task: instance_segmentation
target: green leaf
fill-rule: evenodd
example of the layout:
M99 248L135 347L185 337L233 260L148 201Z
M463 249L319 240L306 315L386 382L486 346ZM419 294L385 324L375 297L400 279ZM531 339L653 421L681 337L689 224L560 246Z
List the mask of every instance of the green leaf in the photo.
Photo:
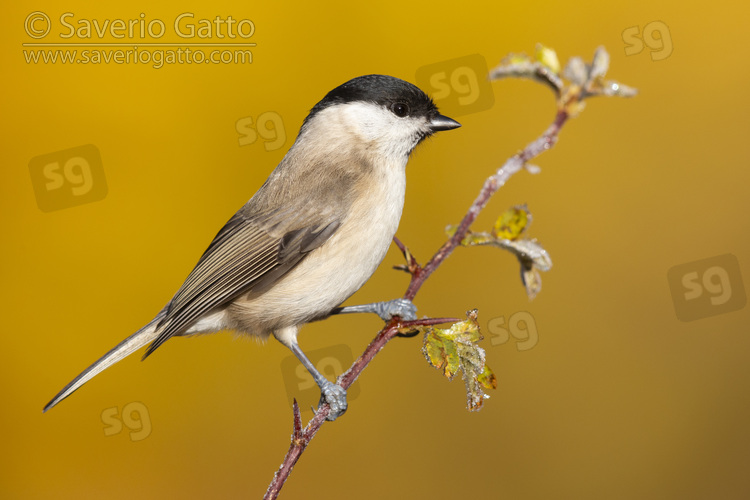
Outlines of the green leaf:
M532 301L541 290L542 284L541 276L539 271L548 271L552 266L552 262L546 250L534 239L521 239L514 241L502 240L498 240L499 245L515 254L519 261L521 266L521 278L529 298Z
M517 206L507 210L497 218L492 230L492 235L498 238L510 240L516 240L527 228L531 222L531 215L525 205Z
M443 334L444 330L435 329L425 334L423 346L423 352L430 363L436 368L443 371L445 377L452 379L460 368L460 362L456 345L453 341L447 340Z
M561 66L555 51L552 49L541 44L537 44L536 47L535 56L536 60L556 74L560 73Z
M489 74L489 79L494 80L512 77L519 78L528 78L551 86L558 96L563 83L559 76L560 66L556 55L553 50L542 46L537 47L542 47L541 51L538 49L535 60L524 54L511 54L503 59L498 66L492 69Z
M532 216L526 205L518 205L507 210L500 215L494 224L491 233L484 232L476 233L469 231L461 242L463 246L487 245L494 246L510 251L518 258L521 266L521 278L529 299L533 300L541 290L542 282L540 271L547 272L552 266L551 258L543 246L534 239L522 237L532 222ZM446 227L446 234L452 237L459 226L450 225Z
M462 246L483 245L492 243L493 239L489 234L485 233L475 233L468 231L466 235L460 243ZM458 225L447 225L445 231L446 235L450 237L454 236L458 228Z
M485 364L484 370L478 378L479 383L484 387L488 389L497 389L497 380L495 376L493 371Z
M496 388L497 382L493 373L485 364L485 351L476 344L482 339L477 320L477 309L467 312L467 320L453 324L449 329L443 329L431 327L420 327L425 332L422 351L429 363L437 369L442 371L444 376L452 380L460 370L465 381L467 393L467 406L470 411L476 411L480 409L485 399L490 398L483 392L482 388Z
M574 84L580 86L584 85L588 77L588 69L585 63L581 57L576 56L569 59L563 72L563 76L569 80Z
M523 284L526 289L529 300L533 300L541 290L542 284L541 276L537 267L535 267L533 261L520 259L521 263L521 276Z
M596 49L589 73L589 80L593 80L602 79L606 74L609 68L610 56L604 47L601 46Z

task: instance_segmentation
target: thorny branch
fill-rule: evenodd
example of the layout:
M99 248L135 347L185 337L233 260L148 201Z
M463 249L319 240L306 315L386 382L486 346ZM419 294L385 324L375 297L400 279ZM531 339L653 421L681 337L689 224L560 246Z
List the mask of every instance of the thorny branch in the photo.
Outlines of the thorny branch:
M411 274L411 280L403 297L412 301L426 280L461 243L468 233L470 227L495 192L515 174L525 168L535 174L539 169L529 164L531 160L554 146L565 123L583 109L583 100L596 95L629 97L636 94L636 90L616 82L604 80L609 63L609 56L603 46L597 49L591 64L587 65L578 57L571 58L561 76L559 63L553 50L539 45L534 58L524 55L511 55L505 58L498 67L490 71L490 79L499 79L509 77L526 78L538 81L552 88L556 96L558 107L554 120L544 133L506 161L496 172L487 179L453 235L438 250L424 266L420 265L407 248L397 237L393 240L405 256L407 265L400 267ZM299 408L295 400L293 411L293 432L290 446L282 464L276 473L264 497L269 500L277 498L279 492L301 455L325 421L330 409L328 404L322 404L303 430ZM348 370L337 379L337 383L347 390L378 352L394 337L417 326L425 326L458 321L453 318L428 318L411 321L402 321L397 317L390 320ZM562 78L570 81L567 86Z

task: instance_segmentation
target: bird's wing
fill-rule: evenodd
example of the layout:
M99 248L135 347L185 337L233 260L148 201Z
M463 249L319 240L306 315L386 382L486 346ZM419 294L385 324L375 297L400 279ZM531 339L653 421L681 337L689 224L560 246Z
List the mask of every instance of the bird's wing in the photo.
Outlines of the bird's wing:
M340 221L333 217L303 211L295 213L288 210L275 212L249 218L241 211L231 218L216 236L184 283L167 306L167 311L156 329L163 328L144 354L144 359L169 338L185 330L195 321L210 311L231 301L251 289L269 287L295 266L311 251L325 243L338 229Z
M45 412L71 394L98 373L152 341L146 356L170 337L184 329L203 314L213 308L229 301L251 287L257 288L270 286L304 258L307 253L321 245L335 232L339 225L338 221L319 214L314 218L299 212L292 216L277 211L269 216L247 219L240 211L221 229L192 272L170 303L147 325L123 341L84 371L60 391L44 408Z

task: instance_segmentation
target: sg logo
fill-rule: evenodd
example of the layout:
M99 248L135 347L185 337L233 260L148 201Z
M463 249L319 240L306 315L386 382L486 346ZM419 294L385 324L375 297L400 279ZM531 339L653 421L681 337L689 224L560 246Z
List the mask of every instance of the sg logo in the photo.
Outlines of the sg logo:
M310 374L293 354L283 360L281 366L290 406L292 406L295 397L302 411L317 407L320 397L320 389ZM312 351L306 353L317 369L329 380L335 383L337 377L352 365L354 359L350 347L346 345L337 345ZM360 393L358 382L354 381L347 391L347 400L352 402Z
M488 78L488 70L486 61L482 55L475 54L420 67L416 73L416 82L419 87L431 94L438 107L448 116L458 116L490 109L494 104L494 95L491 83Z
M538 342L538 331L533 317L529 312L523 311L519 311L510 316L507 327L505 326L505 317L492 318L488 324L488 330L492 336L491 341L492 346L504 344L512 337L517 340L516 345L518 351L524 351L533 348Z
M101 200L107 195L107 186L100 154L97 148L92 145L86 145L35 157L29 162L29 169L38 207L44 212L49 212Z
M118 434L123 431L123 422L130 431L129 435L132 442L139 441L145 439L151 434L152 428L148 410L146 406L140 402L131 402L124 406L120 416L118 407L106 408L101 415L101 420L105 425L104 432L105 436L110 436Z
M257 141L259 135L263 140L265 151L273 151L283 147L286 141L286 136L283 121L280 115L275 112L269 111L260 114L255 122L252 116L238 119L235 125L239 135L238 142L240 146L253 144Z
M635 55L641 53L644 48L644 43L649 48L652 61L659 61L665 59L671 55L673 50L673 45L669 29L667 25L660 21L653 21L644 26L642 34L641 34L639 25L627 28L622 32L622 38L626 45L625 50L626 56Z
M682 321L690 321L742 309L746 304L746 296L737 258L732 253L676 266L668 270L668 280L677 317Z

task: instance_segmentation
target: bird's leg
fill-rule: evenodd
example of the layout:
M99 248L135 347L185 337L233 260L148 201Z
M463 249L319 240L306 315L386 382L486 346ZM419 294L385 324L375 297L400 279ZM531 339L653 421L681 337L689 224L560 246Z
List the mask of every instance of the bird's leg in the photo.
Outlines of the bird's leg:
M347 409L346 390L342 387L333 383L328 380L317 370L312 362L307 357L295 341L289 347L290 349L310 373L321 390L321 399L319 404L328 403L330 407L330 411L327 420L333 421L344 413Z
M385 321L389 321L392 317L397 316L408 321L417 319L416 313L417 308L410 300L401 298L389 301L353 306L339 307L333 310L331 314L366 313L375 313Z
M274 336L284 345L289 348L309 372L321 390L321 398L319 404L328 403L330 407L330 411L327 417L327 420L333 421L344 413L347 409L346 389L327 380L315 367L299 346L296 339L298 327L287 327L273 332Z

